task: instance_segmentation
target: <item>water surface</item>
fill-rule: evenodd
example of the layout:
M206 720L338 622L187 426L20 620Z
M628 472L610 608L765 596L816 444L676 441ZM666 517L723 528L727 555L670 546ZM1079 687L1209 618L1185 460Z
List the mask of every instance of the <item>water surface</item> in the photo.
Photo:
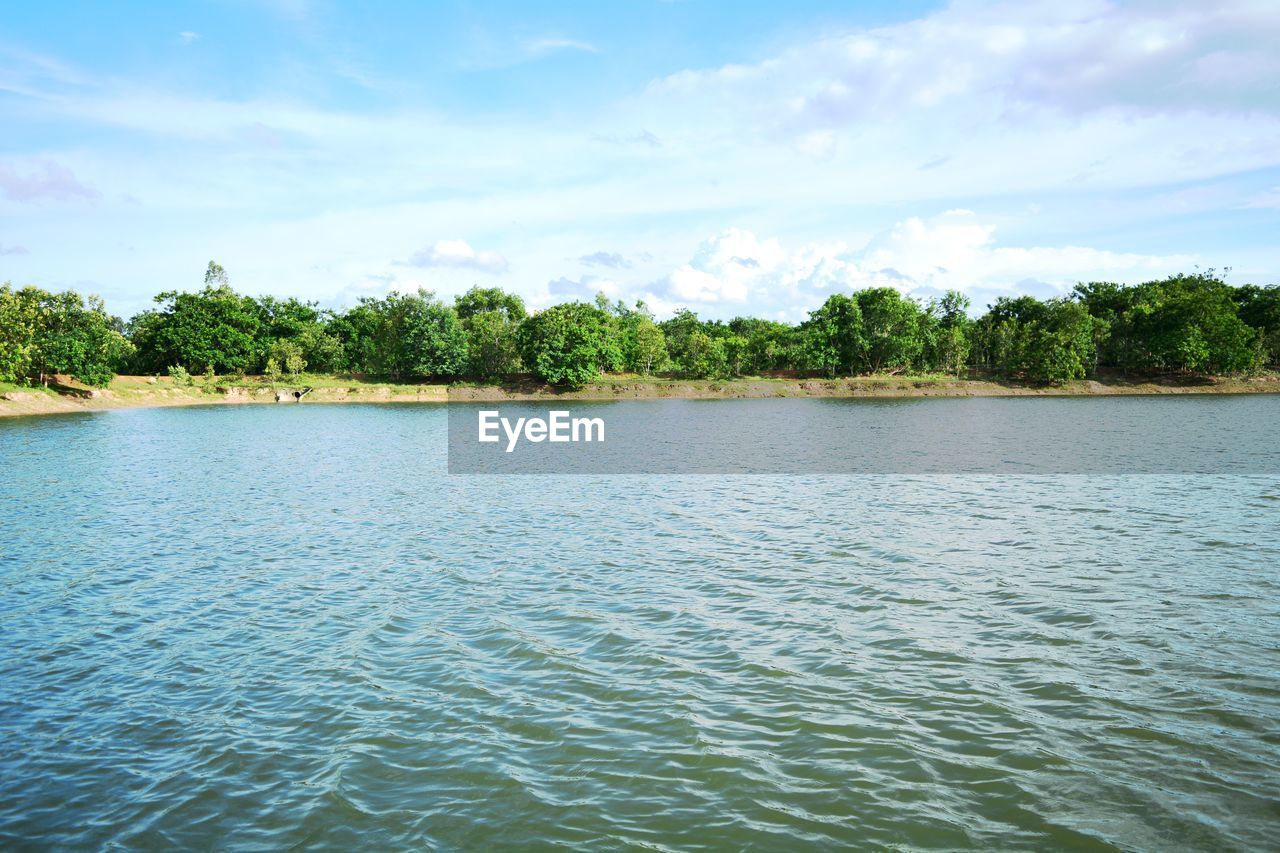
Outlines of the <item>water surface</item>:
M1020 848L1259 849L1280 845L1280 477L1265 475L450 477L444 473L446 414L439 406L309 406L139 410L0 422L0 829L4 846L439 849L566 845L612 848Z

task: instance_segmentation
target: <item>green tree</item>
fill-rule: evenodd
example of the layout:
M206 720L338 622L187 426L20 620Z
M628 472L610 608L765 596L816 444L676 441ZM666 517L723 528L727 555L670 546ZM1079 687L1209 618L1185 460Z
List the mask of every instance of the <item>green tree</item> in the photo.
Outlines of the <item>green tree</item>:
M1254 285L1246 285L1235 290L1232 300L1237 304L1238 315L1242 321L1257 331L1262 362L1273 367L1280 367L1280 286L1259 287Z
M474 286L465 293L455 297L455 309L460 319L464 321L477 314L497 311L507 319L518 323L523 321L527 315L526 307L521 297L504 291L499 288L482 288Z
M1039 319L1025 327L1026 340L1023 346L1025 372L1029 378L1039 381L1057 383L1085 377L1094 359L1093 319L1080 303L1070 299L1053 299L1044 304L1044 310Z
M301 357L314 371L331 372L337 370L343 362L341 344L325 327L333 315L320 311L315 303L300 301L294 298L280 299L266 295L257 300L260 312L257 347L263 364L279 341L288 341L301 350Z
M811 369L820 370L829 376L850 375L858 370L865 347L861 309L857 298L842 294L832 294L820 308L810 312L808 320L801 327L803 358L805 365Z
M517 331L527 315L523 301L518 295L507 293L498 288L486 288L472 287L469 291L455 298L455 307L467 335L468 360L467 373L478 378L489 380L519 371L521 365L516 340Z
M633 314L634 319L627 323L623 340L624 344L624 360L628 370L643 375L650 375L664 366L668 358L665 335L663 331L650 317L643 314Z
M875 288L860 291L855 294L862 318L861 353L861 366L863 371L871 373L896 372L908 369L918 361L924 346L921 330L924 313L915 300L903 296L894 288Z
M1232 373L1249 370L1265 357L1265 344L1260 343L1259 329L1240 316L1250 298L1226 283L1213 269L1191 275L1177 275L1128 287L1114 283L1094 282L1077 286L1075 296L1095 319L1095 339L1101 350L1098 362L1128 370L1172 370L1184 372Z
M488 310L472 314L462 321L467 337L468 364L467 374L485 380L491 380L519 371L520 359L516 342L519 323L498 310Z
M551 384L578 387L599 378L604 370L623 361L611 325L610 316L596 306L578 302L554 306L528 317L518 330L517 345L524 363L538 378Z
M770 371L789 369L798 363L800 355L796 328L786 323L762 319L738 317L729 322L728 327L731 334L742 339L741 352L731 357L731 361L735 358L740 360L739 373L757 375Z
M467 336L455 310L441 302L430 291L420 290L415 294L403 294L393 291L383 299L362 298L356 306L331 321L326 329L342 343L348 369L359 373L386 374L393 376L457 376L464 371L467 361Z
M416 295L400 297L393 311L398 317L400 344L399 372L421 376L457 376L464 371L467 361L467 335L454 309L438 300L430 291L420 290Z
M1196 275L1181 275L1139 286L1139 299L1131 311L1133 335L1138 339L1139 366L1192 372L1233 373L1247 370L1255 366L1258 356L1257 333L1239 318L1231 289L1210 270Z
M675 371L679 373L688 374L692 372L691 364L690 343L693 334L705 331L704 326L695 313L687 309L683 308L675 312L674 316L660 324L665 340L670 360Z
M1086 376L1094 360L1094 320L1083 304L1072 298L1051 299L1043 302L1029 296L999 299L979 323L979 337L984 340L991 364L1000 372L1009 376L1020 376L1040 382L1058 383Z
M363 296L355 306L336 316L327 324L326 331L339 342L342 353L342 363L345 369L355 373L368 374L383 374L390 373L395 359L391 325L387 318L385 301Z
M224 267L212 260L210 260L207 267L204 279L204 283L207 288L217 288L230 286L228 276Z
M330 332L329 325L333 319L327 317L304 327L292 340L301 348L303 357L310 369L316 372L327 373L335 372L345 367L345 356L341 341Z
M131 323L132 340L138 352L138 366L146 372L159 372L171 365L178 365L196 373L210 367L220 374L254 370L260 359L261 310L255 299L237 294L228 286L207 287L198 293L168 291L155 296L160 310L145 313Z
M290 379L295 379L308 367L302 347L294 339L281 339L273 342L269 350L265 364L267 375L273 381L277 381L281 372L287 374ZM273 366L275 377L271 377Z
M686 373L693 378L715 378L727 376L730 372L724 339L713 337L703 330L697 330L691 335L688 342L686 356L687 364Z
M37 300L37 323L35 328L32 366L42 382L48 374L68 374L77 380L91 386L104 387L109 384L116 370L129 351L128 343L116 329L117 322L106 311L101 299L95 296L86 298L73 291L52 294L36 290L34 295Z
M940 299L932 300L926 310L921 326L926 330L924 360L928 367L950 373L958 376L968 362L971 346L973 324L968 315L970 299L957 291L947 291Z
M40 314L38 292L33 287L15 291L7 281L0 289L0 381L19 383L27 381L31 372L36 346L36 331Z

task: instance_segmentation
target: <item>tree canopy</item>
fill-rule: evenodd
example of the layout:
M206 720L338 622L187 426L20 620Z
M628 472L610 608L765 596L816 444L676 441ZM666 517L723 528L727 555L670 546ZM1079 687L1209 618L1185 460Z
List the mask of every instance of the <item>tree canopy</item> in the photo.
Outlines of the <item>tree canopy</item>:
M658 323L643 302L570 302L528 315L522 298L497 288L474 287L446 303L427 290L363 298L346 310L327 310L292 297L248 296L234 290L227 270L211 260L198 291L167 290L126 325L107 313L101 299L68 291L54 294L37 288L0 287L0 382L37 382L52 374L69 374L90 385L105 385L115 372L195 374L296 374L304 370L424 378L470 378L490 382L525 373L555 385L580 386L612 371L708 378L790 372L838 376L878 373L976 372L1054 384L1111 370L1140 373L1229 374L1280 366L1280 286L1232 286L1212 270L1130 285L1090 281L1057 298L1003 297L973 318L968 298L954 290L925 302L888 287L832 294L799 324L749 317L706 321L687 308Z

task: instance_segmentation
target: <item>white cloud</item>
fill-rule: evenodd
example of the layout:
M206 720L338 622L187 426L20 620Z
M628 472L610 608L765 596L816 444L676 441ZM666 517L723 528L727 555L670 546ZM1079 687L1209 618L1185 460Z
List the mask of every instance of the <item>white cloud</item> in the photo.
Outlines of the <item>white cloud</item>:
M500 253L493 251L476 251L465 241L458 239L437 241L418 251L407 262L410 266L425 267L446 267L472 269L490 273L498 273L506 271L509 266L507 259Z
M104 272L145 300L214 256L235 266L237 287L325 300L371 273L412 272L401 259L427 235L466 235L486 252L458 239L432 243L409 260L432 288L464 290L481 270L533 302L566 275L600 271L623 293L647 290L655 310L685 302L714 313L793 314L835 289L884 282L907 290L1063 287L1078 278L1156 276L1185 249L1266 280L1280 273L1280 254L1271 235L1280 161L1280 91L1269 45L1276 33L1275 3L1086 3L957 4L918 20L795 43L761 62L682 72L610 99L566 99L554 116L490 103L443 107L406 81L388 81L379 98L363 102L322 96L336 65L298 75L305 86L271 74L242 97L218 96L219 88L187 89L189 76L132 78L100 68L84 71L0 45L1 118L31 131L16 140L0 170L0 211L23 227L5 236L36 249L62 241L67 251L39 254L46 274L70 281ZM487 69L527 61L533 53L592 62L587 45L553 32L540 39L509 33L459 47ZM586 261L602 245L634 266ZM262 0L291 15L307 13L299 0ZM136 244L145 266L111 248L121 240ZM95 198L91 204L28 204L24 200ZM1139 238L1149 255L1119 252ZM963 206L983 213L924 215ZM588 298L593 284L566 279ZM513 275L499 248L520 263Z
M642 145L651 148L663 148L663 143L655 134L647 130L643 130L637 133L629 135L607 134L594 134L591 138L595 141L615 145Z
M703 303L745 303L749 297L753 284L772 273L786 257L777 239L760 241L751 232L731 227L700 244L691 262L673 270L659 288L674 299Z
M532 57L538 57L558 51L568 50L589 53L599 53L599 49L591 44L583 41L567 38L545 37L526 40L522 45L525 52Z
M1273 3L1244 0L1209 4L1191 0L1121 5L1100 0L1068 3L1031 3L1009 0L993 3L958 2L919 20L825 38L789 50L761 63L682 72L654 81L652 94L728 102L778 124L795 128L803 140L812 128L831 128L918 111L936 111L969 99L990 102L1000 111L1046 108L1072 114L1112 109L1138 112L1260 112L1280 116L1280 96L1273 82L1280 76L1280 20Z
M576 280L562 276L549 282L547 287L549 300L538 300L538 305L565 301L593 301L597 293L603 293L611 300L619 298L624 292L623 288L616 280L592 275L585 275Z
M1020 282L1033 280L1065 290L1080 280L1098 279L1131 281L1157 277L1189 268L1196 260L1195 254L1149 255L1117 252L1078 246L1048 247L1001 247L995 244L996 226L982 222L970 211L954 210L926 220L914 216L895 225L892 229L872 240L857 256L862 279L884 276L904 291L987 288L1015 290Z
M632 267L632 262L619 253L602 250L578 257L579 262L587 266L601 266L616 269L623 269Z
M185 45L192 43L200 38L200 34L192 31L183 31L178 34L178 39L180 43Z
M742 229L729 229L701 243L691 262L678 267L658 282L649 298L670 305L711 306L722 314L725 308L749 303L756 312L799 318L833 292L872 287L890 287L925 298L952 289L980 296L1031 291L1045 297L1067 292L1076 282L1092 280L1141 281L1188 269L1199 259L1192 254L1150 255L1123 253L1078 246L1000 246L995 242L996 226L980 220L972 211L956 209L929 218L913 217L902 220L853 251L841 243L826 245L811 244L789 252L776 240L762 240Z
M9 199L22 202L44 199L67 200L77 199L92 200L99 197L99 193L94 189L80 182L70 169L56 162L43 160L23 170L0 162L0 192Z
M1243 206L1247 208L1268 209L1280 210L1280 186L1275 186L1269 190L1256 194L1245 202Z

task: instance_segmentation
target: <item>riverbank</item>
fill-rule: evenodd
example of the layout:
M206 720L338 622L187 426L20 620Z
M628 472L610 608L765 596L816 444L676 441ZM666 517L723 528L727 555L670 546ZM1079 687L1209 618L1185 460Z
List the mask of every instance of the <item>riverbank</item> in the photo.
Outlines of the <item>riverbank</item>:
M0 387L0 417L50 414L130 408L231 404L416 403L652 399L835 398L969 397L1280 393L1280 375L1270 374L1250 378L1170 377L1131 379L1120 377L1076 381L1054 386L985 378L875 376L834 379L744 378L729 380L694 380L629 377L608 378L572 392L529 381L495 385L390 383L340 376L303 376L295 383L269 383L251 378L234 382L195 380L194 384L179 384L169 377L118 376L106 389L91 389L65 377L57 377L49 388ZM293 392L305 392L298 400Z
M0 417L54 414L132 408L241 404L351 403L415 402L420 403L447 403L447 386L439 384L376 383L335 376L305 376L296 383L270 383L249 379L238 382L206 382L197 377L191 385L179 383L168 377L117 376L106 389L89 388L65 376L59 376L46 388L0 387ZM305 393L300 401L294 399L294 392Z

